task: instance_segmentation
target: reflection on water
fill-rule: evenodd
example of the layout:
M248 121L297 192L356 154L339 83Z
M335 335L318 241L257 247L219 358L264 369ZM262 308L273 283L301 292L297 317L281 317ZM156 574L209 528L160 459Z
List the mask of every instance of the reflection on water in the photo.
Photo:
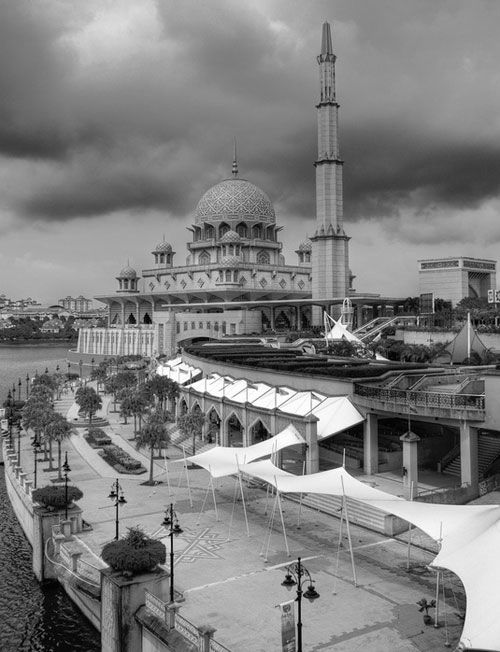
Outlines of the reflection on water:
M0 651L5 652L69 652L97 652L100 648L100 635L73 604L57 583L40 586L32 573L31 549L14 515L8 499L2 470L0 479ZM47 366L50 372L54 372L58 363L62 371L66 371L65 347L35 346L0 346L0 398L2 403L8 391L15 384L17 393L19 377L22 381L21 396L25 397L26 373L31 377L37 369L42 374Z

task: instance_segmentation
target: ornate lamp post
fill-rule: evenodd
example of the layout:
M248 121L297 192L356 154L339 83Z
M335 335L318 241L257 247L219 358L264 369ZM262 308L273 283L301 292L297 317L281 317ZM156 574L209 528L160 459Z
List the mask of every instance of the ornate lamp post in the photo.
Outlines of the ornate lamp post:
M69 381L70 367L71 369L71 364L68 360L67 365L67 377Z
M286 567L286 571L285 580L281 583L290 591L295 585L297 588L296 592L297 596L296 600L298 608L297 631L297 652L302 652L302 597L304 597L312 602L320 597L313 585L314 583L308 570L302 564L299 556L297 563ZM305 582L310 583L307 589L304 593L302 588Z
M71 470L71 469L68 463L68 455L66 450L65 455L65 461L63 465L62 464L62 469L64 474L65 490L65 520L69 519L68 518L68 483L69 477L68 479L68 474Z
M18 399L21 400L21 393L22 381L20 377L18 379Z
M79 361L79 367L80 383L82 380L82 371L83 361L81 358Z
M122 488L117 478L116 481L112 484L110 493L108 497L109 498L114 501L114 505L116 510L115 519L115 540L118 540L119 536L119 506L128 503L124 497Z
M20 421L17 425L17 458L18 466L21 466L21 426Z
M95 361L94 357L92 357L91 362L91 374L93 373Z
M16 384L14 380L12 390L12 395L14 402L16 399Z
M49 373L48 367L47 366L44 373L47 374Z
M26 376L25 382L26 380L26 399L28 399L29 393L29 385L30 379L28 373Z
M41 445L36 434L35 435L32 441L33 450L34 458L34 481L33 488L37 489L37 471L38 453L41 449Z
M176 512L174 511L172 502L169 508L165 513L165 516L162 525L165 527L169 527L170 547L170 602L174 602L174 558L173 537L183 532L179 524Z

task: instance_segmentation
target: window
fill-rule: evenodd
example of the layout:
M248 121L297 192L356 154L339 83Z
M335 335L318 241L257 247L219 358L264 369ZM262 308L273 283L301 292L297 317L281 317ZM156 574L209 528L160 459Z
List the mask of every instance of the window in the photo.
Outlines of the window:
M227 282L231 282L231 272L230 270L226 270L225 275L225 281Z
M200 265L206 265L210 264L210 255L207 251L203 250L199 255L198 261Z
M195 322L191 322L191 330L195 330L196 327Z
M225 233L226 233L230 230L230 226L226 223L222 223L219 228L219 238L222 238Z
M184 322L184 329L182 330L187 331L188 327L188 323L186 322Z
M269 252L265 251L259 251L257 255L257 263L262 264L270 264L270 257Z
M260 225L254 225L252 229L252 235L254 239L262 239L262 229Z
M201 329L203 329L203 322L199 322L198 328Z
M241 223L237 225L236 230L239 236L243 238L247 238L248 233L248 229L246 224L245 223Z

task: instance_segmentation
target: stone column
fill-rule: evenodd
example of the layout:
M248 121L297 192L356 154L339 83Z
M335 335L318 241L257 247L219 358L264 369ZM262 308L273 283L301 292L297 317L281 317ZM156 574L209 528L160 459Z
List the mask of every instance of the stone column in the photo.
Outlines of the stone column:
M478 489L478 441L477 428L473 428L467 421L462 421L460 425L460 448L461 470L461 481L462 485L470 485L473 489Z
M403 484L407 489L407 494L409 499L415 498L418 494L418 442L420 441L420 437L411 431L408 431L400 437L400 440L403 444Z
M136 612L145 601L145 589L164 600L168 598L169 575L166 571L160 570L142 574L126 579L121 573L107 569L102 569L101 577L101 652L136 652L142 649L142 626L134 616Z
M317 436L317 426L318 418L313 415L307 416L305 437L306 441L306 461L305 472L306 474L317 473L319 470L319 450Z
M52 538L52 527L59 524L61 512L55 511L47 511L44 507L34 506L33 511L33 556L32 560L33 566L33 571L38 581L42 582L47 579L54 579L57 577L52 565L47 559L45 555L47 541Z
M210 652L210 642L216 630L216 629L208 625L203 625L198 628L199 641L198 644L198 652Z
M378 473L378 418L376 414L372 413L367 413L365 422L363 424L363 441L364 463L364 473L370 475Z

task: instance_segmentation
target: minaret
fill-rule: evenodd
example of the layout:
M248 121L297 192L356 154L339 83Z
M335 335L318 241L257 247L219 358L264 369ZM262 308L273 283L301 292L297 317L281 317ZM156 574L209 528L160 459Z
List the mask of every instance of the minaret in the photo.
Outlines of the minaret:
M316 169L316 230L311 238L312 244L312 298L343 298L347 296L349 288L348 238L343 230L343 195L342 172L343 162L340 158L338 135L338 112L339 106L336 100L335 83L335 67L336 57L333 51L330 25L326 21L322 27L321 53L318 57L320 85L320 100L316 107L318 119L318 157L314 164ZM313 309L313 324L322 325L321 310Z

